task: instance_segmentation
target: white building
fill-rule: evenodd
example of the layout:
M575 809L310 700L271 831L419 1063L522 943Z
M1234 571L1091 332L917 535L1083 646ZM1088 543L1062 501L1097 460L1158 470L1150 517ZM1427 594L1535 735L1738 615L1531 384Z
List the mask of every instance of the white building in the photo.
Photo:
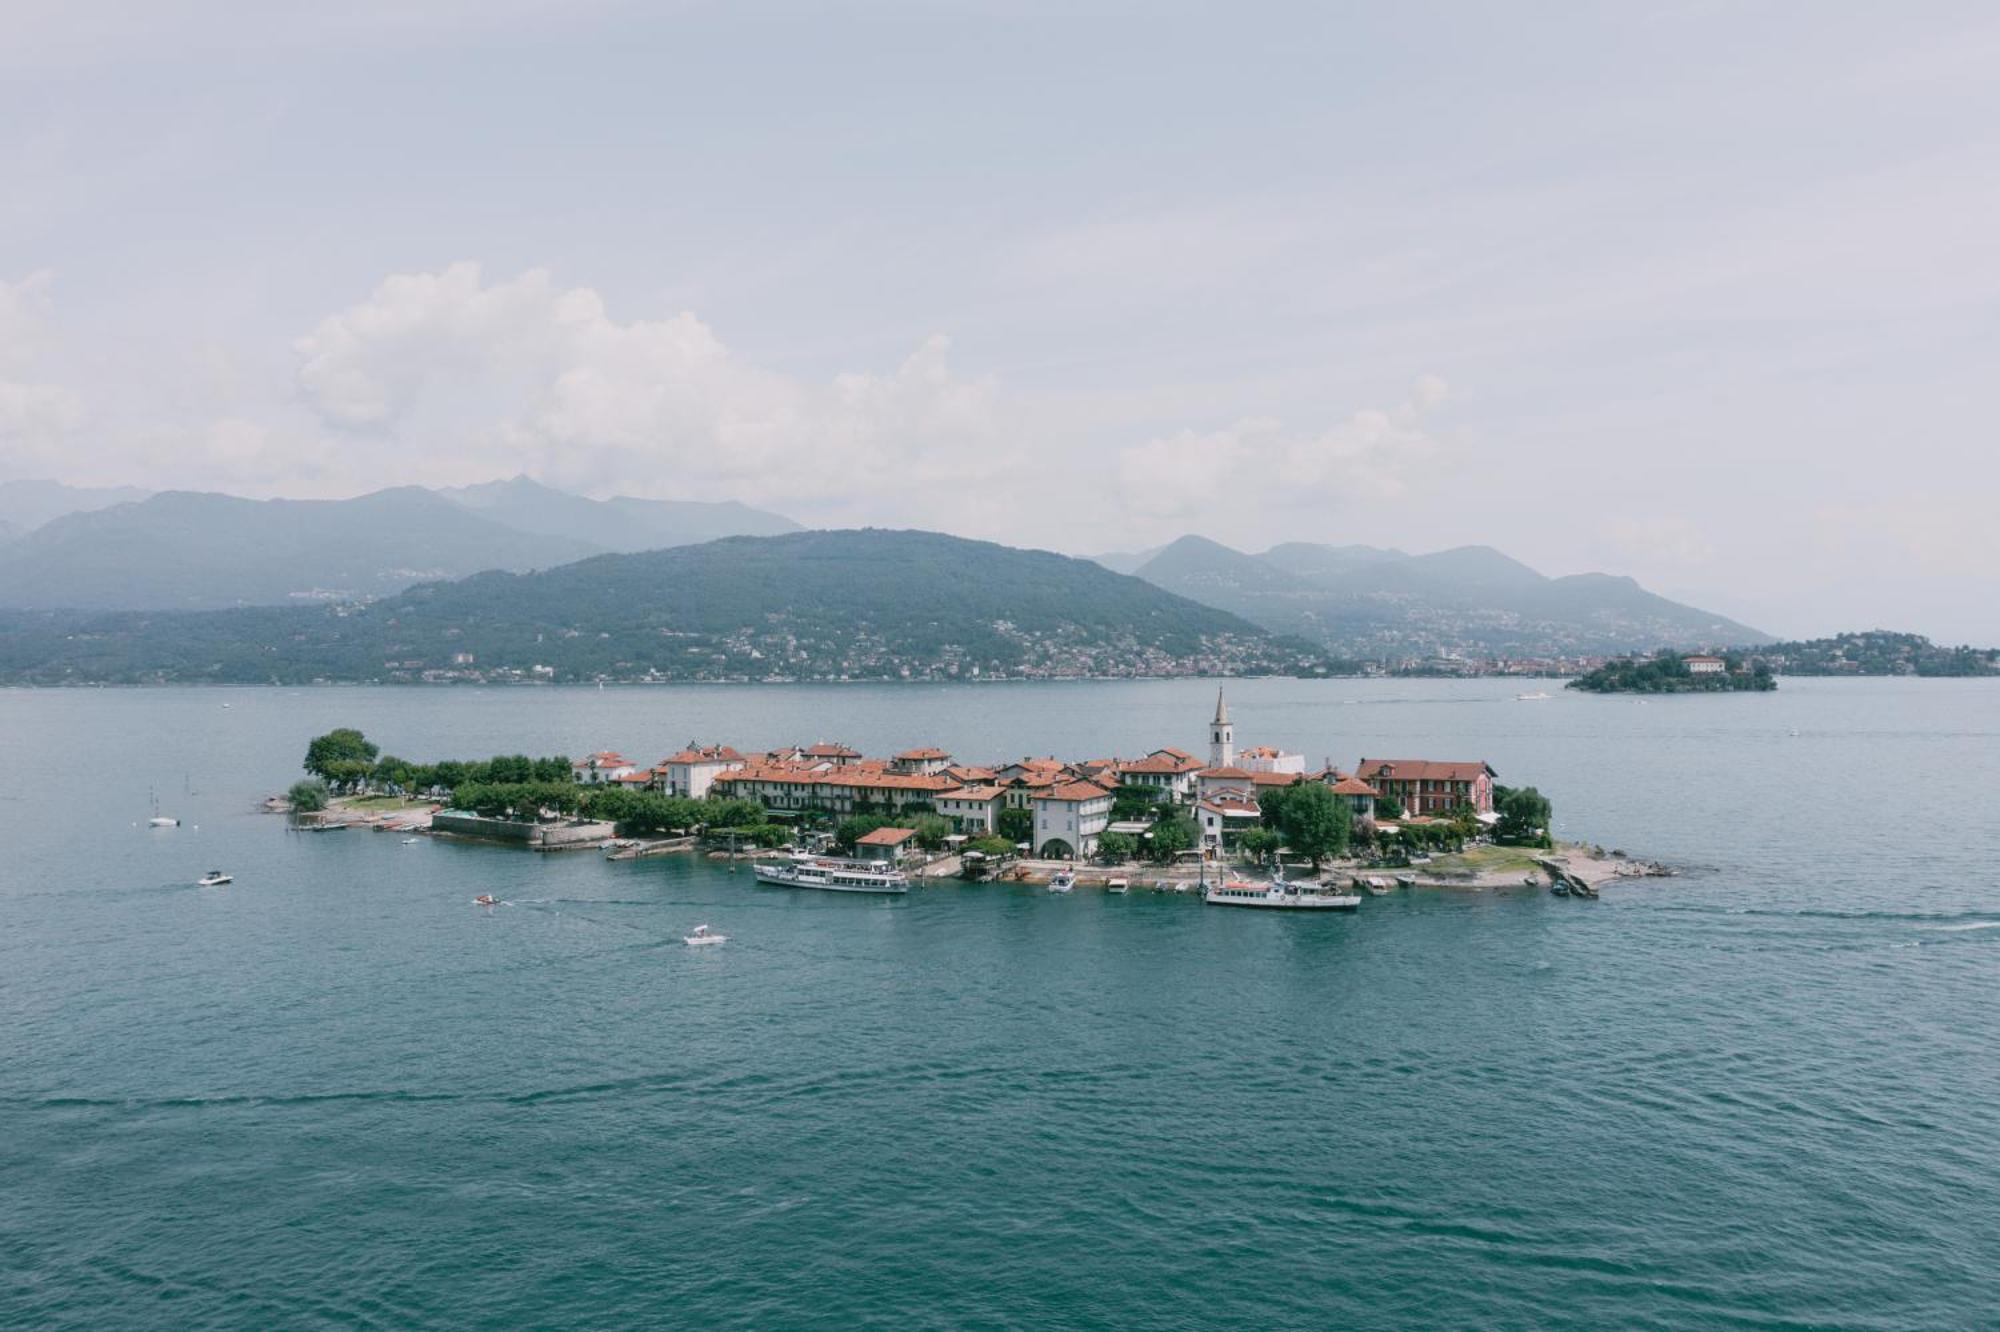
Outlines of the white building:
M1233 792L1204 798L1197 803L1195 809L1202 845L1211 848L1219 848L1224 845L1226 835L1231 836L1261 825L1261 809L1254 799Z
M1070 781L1036 793L1032 801L1035 828L1033 846L1037 855L1046 859L1076 859L1095 854L1099 837L1109 824L1113 800L1110 792L1092 783Z
M636 771L636 766L614 751L602 751L572 763L573 778L579 783L596 784L614 782L631 775Z
M1726 663L1723 658L1707 655L1692 655L1682 658L1690 674L1700 675L1721 674L1726 670Z
M662 761L655 770L655 785L669 794L697 799L705 797L716 777L723 773L742 768L746 762L745 758L731 747L723 745L697 746L691 742L688 747Z
M952 821L955 832L970 835L990 834L996 831L1000 811L1006 807L1007 789L993 785L975 785L941 793L935 798L934 805L938 814Z
M1234 766L1255 773L1265 773L1303 775L1307 771L1305 755L1285 752L1268 746L1259 746L1237 751Z

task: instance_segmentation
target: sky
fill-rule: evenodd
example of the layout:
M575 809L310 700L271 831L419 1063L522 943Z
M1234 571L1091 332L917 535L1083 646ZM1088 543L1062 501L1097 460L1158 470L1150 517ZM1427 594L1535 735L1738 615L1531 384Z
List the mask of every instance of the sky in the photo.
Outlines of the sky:
M518 0L231 4L10 0L0 52L0 477L312 497L526 475L587 494L745 500L814 525L918 526L1080 554L1145 548L1193 531L1253 552L1291 539L1426 550L1489 543L1551 574L1604 569L1783 636L1882 626L2000 644L2000 10L1987 3L1381 4L615 4Z

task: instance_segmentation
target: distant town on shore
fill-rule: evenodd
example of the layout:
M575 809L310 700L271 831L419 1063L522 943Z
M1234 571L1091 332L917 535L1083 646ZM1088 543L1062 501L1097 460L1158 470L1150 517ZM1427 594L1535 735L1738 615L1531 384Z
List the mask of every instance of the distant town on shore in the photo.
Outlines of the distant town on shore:
M226 495L83 490L42 482L0 483L0 684L576 683L938 681L1251 676L1584 676L1624 657L1739 654L1775 674L1979 675L2000 672L2000 654L1883 631L1792 643L1601 573L1551 578L1487 546L1429 552L1288 542L1253 556L1191 534L1152 551L1078 558L923 531L805 531L784 517L732 504L585 499L520 479L441 491L404 487L339 501L248 500Z

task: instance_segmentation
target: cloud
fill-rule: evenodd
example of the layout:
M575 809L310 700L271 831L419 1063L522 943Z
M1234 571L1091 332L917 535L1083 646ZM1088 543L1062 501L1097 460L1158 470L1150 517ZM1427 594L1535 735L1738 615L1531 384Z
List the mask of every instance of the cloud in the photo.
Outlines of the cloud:
M978 477L994 469L994 384L953 373L947 339L933 336L887 373L847 373L821 383L746 362L693 313L625 323L611 317L598 293L587 287L561 289L543 269L489 284L477 264L459 263L436 273L391 276L367 300L327 318L296 342L298 386L306 402L334 428L415 440L460 453L486 474L499 462L559 484L594 490L822 501L834 508L857 490L876 489L878 503L919 480Z
M1219 507L1240 513L1245 501L1255 508L1292 510L1339 505L1355 499L1386 500L1405 495L1411 479L1434 461L1440 446L1424 426L1426 416L1446 399L1447 386L1440 377L1424 374L1412 386L1407 399L1395 407L1360 409L1339 425L1319 433L1299 434L1272 418L1248 418L1212 432L1186 431L1154 438L1122 451L1117 465L1120 490L1134 511L1159 518L1217 517Z

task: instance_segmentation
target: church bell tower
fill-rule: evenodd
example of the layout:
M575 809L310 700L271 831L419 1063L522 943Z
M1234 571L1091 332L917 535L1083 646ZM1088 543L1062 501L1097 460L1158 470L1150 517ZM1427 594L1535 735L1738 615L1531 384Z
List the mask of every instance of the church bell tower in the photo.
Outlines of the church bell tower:
M1219 687L1215 714L1210 729L1210 744L1209 767L1216 768L1232 766L1235 758L1233 731L1222 689Z

